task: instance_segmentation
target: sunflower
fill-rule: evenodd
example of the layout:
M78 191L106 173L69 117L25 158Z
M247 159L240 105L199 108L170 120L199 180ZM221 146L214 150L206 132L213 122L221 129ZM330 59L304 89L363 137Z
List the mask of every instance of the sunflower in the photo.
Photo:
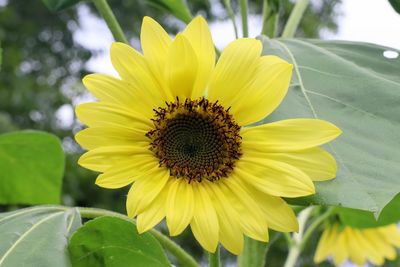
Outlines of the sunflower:
M395 224L374 228L357 229L349 226L341 226L337 223L336 223L325 229L320 239L314 259L314 262L318 264L331 255L336 266L341 265L346 259L350 259L354 263L362 267L368 261L375 265L380 266L384 264L385 258L391 260L395 259L397 254L395 247L400 247L400 234L399 230Z
M257 240L268 241L268 228L285 232L298 230L298 224L294 213L281 197L298 197L313 194L315 190L313 182L331 179L336 176L336 163L334 158L319 146L337 137L342 132L332 124L318 119L293 119L274 122L254 127L245 127L265 118L279 105L287 92L292 73L292 65L275 56L261 56L262 45L259 40L248 38L239 39L231 43L225 48L216 64L215 50L208 26L203 17L197 17L180 33L172 40L160 25L150 17L144 17L140 36L143 55L131 47L121 43L113 43L111 47L111 61L121 78L98 74L87 75L83 80L84 86L100 101L78 105L76 109L77 118L89 127L76 134L76 141L89 151L78 160L81 166L101 173L95 183L103 188L119 188L132 184L127 197L127 212L130 217L137 217L137 228L140 233L149 230L165 218L171 236L179 235L189 224L196 239L207 251L214 252L219 242L228 250L238 255L243 249L243 234Z

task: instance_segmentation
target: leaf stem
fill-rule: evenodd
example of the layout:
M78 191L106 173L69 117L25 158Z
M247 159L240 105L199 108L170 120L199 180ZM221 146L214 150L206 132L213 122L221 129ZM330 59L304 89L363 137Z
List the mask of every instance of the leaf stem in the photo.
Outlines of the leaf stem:
M270 15L270 8L268 4L268 0L264 0L263 2L262 15L262 29L261 34L267 35L267 22L268 18Z
M161 244L165 249L169 251L172 255L176 257L182 266L195 267L199 267L199 265L194 258L185 251L177 244L167 237L160 232L154 229L148 230ZM77 207L82 217L91 219L102 216L110 216L119 218L134 223L136 221L122 214L115 212L107 210L95 208Z
M119 42L128 43L128 42L121 28L112 11L106 0L93 0L93 2L96 8L99 12L107 24L107 25L111 32L115 40Z
M298 216L299 228L299 232L293 234L292 244L289 243L289 252L285 262L284 267L294 267L297 261L298 256L300 255L300 247L299 243L301 242L305 228L305 226L314 208L315 207L307 207L307 208L301 211Z
M298 216L300 231L298 234L293 234L293 238L289 244L289 253L285 263L284 267L294 267L306 243L311 236L321 223L325 221L329 216L331 216L334 211L333 207L328 208L324 213L316 218L310 225L306 230L305 226L311 214L315 207L309 207L302 211Z
M306 243L313 233L321 223L323 223L326 219L332 215L335 209L333 208L335 207L329 207L323 214L317 217L310 225L305 232L301 241L300 247L303 249Z
M293 37L296 31L305 11L308 5L310 0L298 0L295 5L293 9L285 26L284 30L282 34L282 37L290 38Z
M208 252L209 266L210 267L220 267L220 249L218 245L215 253L212 253Z
M240 2L240 7L242 22L242 27L243 37L248 37L248 0L239 0Z
M238 38L238 31L235 19L235 15L232 8L230 0L224 0L224 4L231 21L234 29L235 37L237 40Z
M244 248L242 253L238 258L238 266L241 267L258 267L265 266L266 253L268 249L268 243L263 242L255 240L252 239L246 236L244 240Z
M277 28L279 20L279 11L275 10L277 8L272 6L267 2L270 0L264 0L263 2L262 17L262 27L261 34L264 35L269 36L267 37L272 38L276 37L277 33Z

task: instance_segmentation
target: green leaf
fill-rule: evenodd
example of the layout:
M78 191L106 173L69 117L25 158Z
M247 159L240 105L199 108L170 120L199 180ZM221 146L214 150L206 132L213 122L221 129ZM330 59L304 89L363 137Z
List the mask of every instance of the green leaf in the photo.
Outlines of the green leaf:
M395 11L400 14L400 0L389 0L389 2Z
M31 208L23 209L11 212L4 213L0 213L0 231L1 235L0 250L0 267L14 267L19 266L30 267L47 266L68 267L70 264L67 247L68 242L68 238L81 224L81 219L77 210L73 208L65 208L54 206L39 206Z
M55 12L68 8L73 6L82 0L42 0L42 1L50 11Z
M264 54L273 54L283 57L294 65L294 77L287 96L281 105L266 121L300 117L310 118L315 117L329 121L341 128L343 133L339 138L326 147L334 156L338 163L338 172L336 180L316 183L316 195L306 198L296 199L293 203L306 204L333 205L366 210L378 214L391 199L400 192L400 164L400 104L400 59L387 59L383 53L387 51L400 52L394 49L370 44L354 42L287 39L271 40L261 36L264 47Z
M366 211L344 208L338 208L337 211L342 223L357 228L366 228L382 226L390 224L397 223L400 221L400 194L398 194L389 204L385 206L380 215L377 221L373 213Z
M189 23L192 19L192 15L188 7L187 2L186 0L147 0L147 3L156 7L163 9L176 17L186 23Z
M119 218L104 216L106 217L100 217L88 222L82 227L71 237L69 247L73 267L101 266L106 267L126 267L131 266L142 267L171 266L167 258L157 240L150 233L138 234L136 229L136 225L131 222Z
M59 139L55 136L44 132L32 131L21 131L0 135L0 204L56 204L60 202L61 187L64 168L64 154Z

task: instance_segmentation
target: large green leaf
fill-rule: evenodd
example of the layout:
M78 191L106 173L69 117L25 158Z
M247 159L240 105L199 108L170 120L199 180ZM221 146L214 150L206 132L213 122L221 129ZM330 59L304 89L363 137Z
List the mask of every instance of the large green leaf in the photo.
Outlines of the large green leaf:
M0 204L56 204L60 202L61 187L64 168L64 154L59 139L53 135L44 132L30 131L23 131L4 134L0 136Z
M143 267L171 266L158 241L150 233L138 234L136 229L136 225L131 222L119 218L111 217L100 217L88 222L82 227L71 237L69 247L72 265L75 267L100 266L105 267L126 267L130 266Z
M400 0L388 0L391 5L396 12L400 14Z
M51 267L55 266L60 267L68 267L70 264L67 247L68 242L68 238L81 224L80 215L76 209L51 206L38 206L31 208L23 209L11 212L4 213L0 213L0 267L15 267L19 266L30 267Z
M42 1L50 11L54 12L62 10L73 6L79 2L83 1L81 0L42 0Z
M343 134L326 148L332 152L338 163L338 174L336 179L316 184L317 192L315 196L296 200L295 203L334 205L371 211L378 214L383 208L400 190L400 75L400 59L387 59L383 53L389 50L399 53L394 49L370 44L354 42L287 39L271 40L261 36L264 46L264 54L275 54L284 58L294 65L294 77L288 95L278 109L266 119L267 121L299 117L316 117L332 122L343 130Z
M177 18L181 20L186 23L188 23L192 20L192 16L187 4L187 0L147 0L147 3L154 6L161 8L175 16Z
M400 194L398 194L389 204L385 206L380 215L378 221L375 217L371 212L359 210L344 208L338 208L337 212L342 222L347 225L358 228L365 228L376 227L400 222Z

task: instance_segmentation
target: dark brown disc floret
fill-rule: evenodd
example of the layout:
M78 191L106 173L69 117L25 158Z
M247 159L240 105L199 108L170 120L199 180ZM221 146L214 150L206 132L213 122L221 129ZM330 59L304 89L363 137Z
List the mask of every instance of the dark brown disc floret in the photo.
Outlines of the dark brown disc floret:
M145 135L151 140L151 149L159 159L160 165L167 167L170 171L171 176L179 178L186 178L189 182L194 179L200 182L203 179L214 181L227 176L233 169L236 161L241 155L240 147L241 143L240 131L240 127L234 120L228 109L225 108L217 102L210 102L204 98L193 100L187 99L183 102L178 99L174 102L166 102L166 106L155 109L154 128Z

